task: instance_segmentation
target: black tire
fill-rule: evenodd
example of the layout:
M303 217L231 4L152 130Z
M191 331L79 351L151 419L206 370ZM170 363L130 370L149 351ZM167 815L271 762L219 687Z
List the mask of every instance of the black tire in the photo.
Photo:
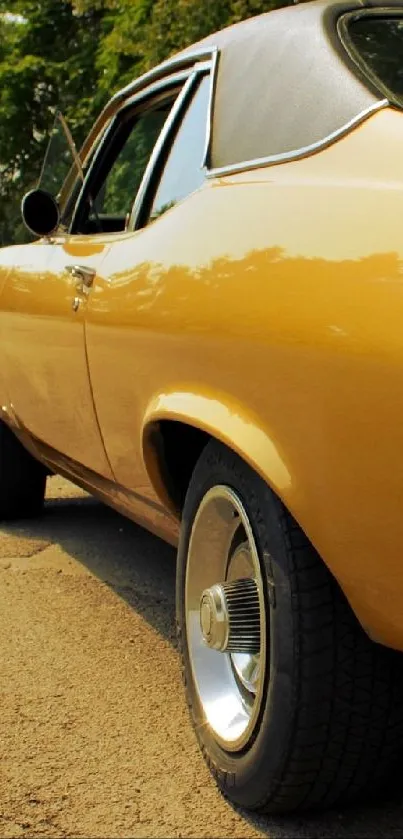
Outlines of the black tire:
M0 520L7 520L29 518L41 514L44 502L46 482L46 470L25 448L5 424L0 423Z
M403 728L403 657L398 653L371 642L360 626L338 585L300 528L262 479L236 455L213 440L203 452L193 474L185 502L178 556L177 591L177 620L187 698L194 727L204 756L216 781L224 794L236 804L271 814L339 805L378 791L402 756ZM249 516L265 579L270 581L270 604L266 594L266 612L270 621L270 665L259 719L250 741L240 752L228 752L220 746L206 722L194 681L187 642L184 597L188 548L193 522L202 499L211 487L225 484L236 492Z

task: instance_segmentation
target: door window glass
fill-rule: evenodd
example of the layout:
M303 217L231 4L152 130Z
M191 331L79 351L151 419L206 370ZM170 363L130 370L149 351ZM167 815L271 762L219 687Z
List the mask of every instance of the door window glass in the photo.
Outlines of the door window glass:
M201 186L205 178L202 166L203 153L205 145L210 89L210 81L207 75L202 78L190 104L184 115L178 129L157 187L152 204L148 220L152 221Z
M138 117L120 153L114 163L96 199L96 208L98 213L125 215L131 208L139 187L152 151L171 108L173 102L165 103L155 110L145 112Z
M100 157L94 161L94 168L78 210L73 232L87 233L100 232L111 232L124 230L135 198L149 160L157 140L171 109L177 92L134 116L129 114L123 118L116 128L113 136L102 151Z

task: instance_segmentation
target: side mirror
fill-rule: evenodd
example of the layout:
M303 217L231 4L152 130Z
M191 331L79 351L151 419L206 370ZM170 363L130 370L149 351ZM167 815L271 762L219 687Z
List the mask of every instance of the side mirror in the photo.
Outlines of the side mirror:
M50 235L58 228L60 221L60 214L58 205L56 199L49 193L41 189L35 189L30 191L23 197L21 205L22 220L30 232L41 237Z

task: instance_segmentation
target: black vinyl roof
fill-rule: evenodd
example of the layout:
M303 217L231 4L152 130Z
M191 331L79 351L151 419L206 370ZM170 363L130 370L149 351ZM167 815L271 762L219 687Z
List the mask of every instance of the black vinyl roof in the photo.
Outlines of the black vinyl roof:
M372 7L382 8L382 3L315 0L264 14L223 30L207 38L180 54L184 56L198 48L215 47L219 52L218 69L215 89L209 167L215 169L297 152L328 140L377 106L384 96L350 58L337 33L337 19L345 13ZM390 1L385 8L403 8L403 2Z

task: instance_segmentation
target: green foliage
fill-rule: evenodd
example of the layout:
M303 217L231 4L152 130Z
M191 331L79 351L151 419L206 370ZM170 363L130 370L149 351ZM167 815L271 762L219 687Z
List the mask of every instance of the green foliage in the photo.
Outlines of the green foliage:
M58 108L64 113L78 146L99 110L117 89L174 52L229 24L288 3L290 0L0 0L0 245L21 240L23 234L19 218L20 200L25 191L37 182L49 132Z
M141 182L147 163L169 111L169 106L159 108L154 111L147 111L138 120L130 134L129 138L115 162L106 180L102 194L97 199L97 213L117 214L123 216L130 211L133 201Z
M6 6L7 12L22 16L24 20L2 17L2 44L0 56L0 245L20 239L21 233L19 226L19 206L21 195L37 181L49 133L57 107L64 111L78 140L82 139L91 121L99 109L98 86L95 64L99 38L101 34L102 12L89 10L80 18L74 14L69 0L43 0L39 3L32 0L1 0L0 11Z

